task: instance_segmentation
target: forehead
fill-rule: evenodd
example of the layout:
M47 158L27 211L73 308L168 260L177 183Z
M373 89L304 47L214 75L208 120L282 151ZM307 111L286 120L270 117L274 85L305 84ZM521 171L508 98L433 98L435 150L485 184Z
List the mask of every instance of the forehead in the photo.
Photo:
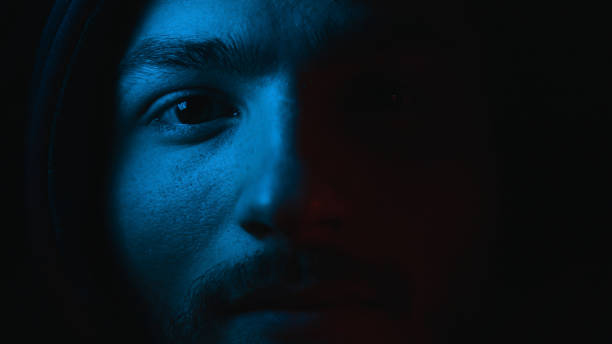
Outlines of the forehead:
M257 44L263 47L274 46L276 50L282 50L290 54L304 54L305 45L313 46L320 42L322 38L329 34L335 35L356 28L366 17L367 12L364 6L345 0L154 0L147 7L130 46L136 46L140 41L150 38L174 37L185 39L218 38L222 39L237 38Z

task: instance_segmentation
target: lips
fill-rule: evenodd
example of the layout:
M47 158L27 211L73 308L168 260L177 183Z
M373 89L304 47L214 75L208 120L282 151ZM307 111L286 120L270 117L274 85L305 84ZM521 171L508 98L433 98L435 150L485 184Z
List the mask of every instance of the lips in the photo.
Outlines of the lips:
M321 311L344 308L379 309L392 308L378 293L376 289L362 282L337 280L318 283L308 287L272 287L253 291L236 300L231 307L231 313L251 312L265 310L294 311Z
M348 256L320 250L315 252L300 252L264 251L233 265L222 265L207 272L202 279L198 279L192 288L191 302L187 317L196 322L209 321L232 318L238 315L256 312L323 313L349 313L353 311L369 313L375 312L386 317L390 316L397 319L405 318L411 309L412 285L405 272L401 273L401 268L387 264L375 264L356 260Z
M368 281L354 280L330 280L312 284L307 287L272 287L255 290L235 300L226 319L236 319L241 326L251 326L245 324L257 324L264 335L275 339L283 343L320 343L373 343L377 342L390 343L404 343L404 331L410 323L410 306L408 302L408 290L393 292L389 289L385 291L383 286Z

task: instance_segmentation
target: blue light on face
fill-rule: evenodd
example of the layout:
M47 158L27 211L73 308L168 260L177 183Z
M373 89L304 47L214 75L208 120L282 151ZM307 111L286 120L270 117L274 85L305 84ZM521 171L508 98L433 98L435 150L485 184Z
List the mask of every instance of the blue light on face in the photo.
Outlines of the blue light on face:
M320 278L303 252L310 250L335 250L340 255L395 264L404 263L404 255L431 254L437 258L410 256L411 261L446 262L446 256L423 238L432 233L455 235L470 217L471 189L464 187L470 178L467 167L452 161L419 161L402 147L410 143L412 151L445 137L429 122L409 119L405 91L411 89L396 81L409 73L413 83L418 76L407 68L395 68L391 78L386 64L398 66L406 57L395 51L387 57L363 39L347 38L363 18L347 5L325 0L310 2L240 1L191 0L179 2L152 2L123 59L118 87L118 133L110 201L113 240L131 278L165 324L184 312L199 312L215 319L214 307L193 310L193 285L223 305L230 305L232 296L247 292L247 283L265 288L291 279L295 289ZM287 313L241 316L218 325L224 330L218 342L237 342L253 336L267 340L272 323L285 323ZM262 256L295 263L297 276L292 276L277 263L255 264ZM422 215L429 209L449 210L432 223ZM330 41L338 42L351 41L351 46L343 51ZM417 139L407 134L421 132Z
M283 46L271 43L269 38L279 34L264 18L253 24L253 11L271 11L267 16L286 16L275 12L262 2L254 1L247 6L233 2L188 1L180 6L170 2L159 2L152 5L124 58L117 96L121 105L118 114L119 132L125 132L117 146L111 201L114 240L136 284L151 298L162 296L164 302L156 306L174 308L181 304L193 280L218 264L235 262L265 248L267 244L243 228L244 222L260 222L271 228L277 208L299 189L299 159L296 155L295 136L296 97L294 84L297 73L293 66L293 54L281 53ZM246 25L256 25L262 30L236 30L241 26L226 21L230 11L234 20ZM299 30L292 34L295 39L304 35Z

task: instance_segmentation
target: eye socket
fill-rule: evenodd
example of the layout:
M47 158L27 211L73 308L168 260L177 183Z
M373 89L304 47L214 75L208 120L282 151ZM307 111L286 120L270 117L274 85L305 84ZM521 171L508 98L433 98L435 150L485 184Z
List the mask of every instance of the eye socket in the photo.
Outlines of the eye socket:
M211 95L203 93L184 96L173 102L157 119L167 124L186 125L196 125L222 118L235 117L239 115L239 110L228 102Z
M398 114L406 111L411 104L410 101L412 100L408 91L400 88L380 88L376 89L368 88L356 93L350 96L354 99L350 99L351 103L354 107L351 111L356 112L379 113L393 114Z
M144 124L146 128L151 128L159 138L169 143L186 144L194 144L208 140L236 126L238 117L242 114L238 103L224 93L209 89L187 89L167 94L156 100L143 117L145 118Z
M369 119L371 114L386 115L393 117L400 116L413 115L420 109L417 101L418 90L404 83L400 80L388 80L382 77L375 75L375 76L365 75L353 81L349 87L345 91L344 97L341 97L342 103L342 109L353 117L362 115Z

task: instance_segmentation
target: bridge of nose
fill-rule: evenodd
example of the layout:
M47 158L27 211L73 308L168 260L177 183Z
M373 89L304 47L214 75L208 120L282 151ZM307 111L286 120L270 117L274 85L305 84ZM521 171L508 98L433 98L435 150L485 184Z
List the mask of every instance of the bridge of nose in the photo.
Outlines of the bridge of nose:
M249 121L249 137L245 139L245 147L250 153L246 155L245 170L245 185L238 204L238 212L242 225L248 227L259 235L274 231L284 231L306 226L336 226L345 207L341 205L341 199L331 187L332 181L327 180L328 171L338 167L333 165L320 163L320 158L329 161L329 155L322 152L312 155L309 146L318 146L322 143L329 144L329 138L321 137L330 135L329 131L321 130L327 124L314 122L325 122L325 118L308 112L313 108L303 103L314 99L305 99L301 88L295 86L304 80L298 69L282 71L259 86ZM303 117L308 117L312 119L306 122Z

